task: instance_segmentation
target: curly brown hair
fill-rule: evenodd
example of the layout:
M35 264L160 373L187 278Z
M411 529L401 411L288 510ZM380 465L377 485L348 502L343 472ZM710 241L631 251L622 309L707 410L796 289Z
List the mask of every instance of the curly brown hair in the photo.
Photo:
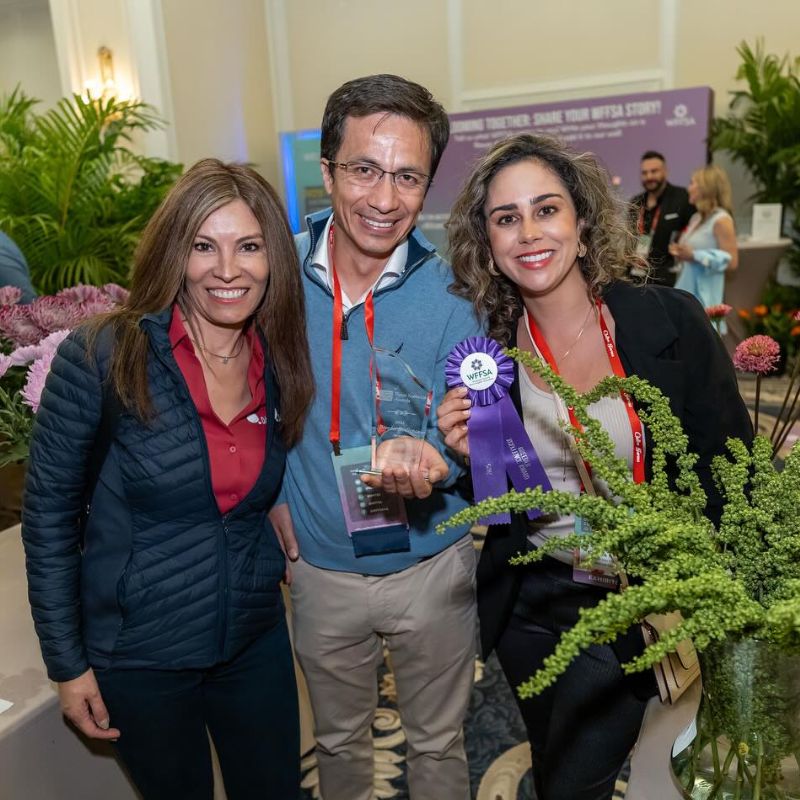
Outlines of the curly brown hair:
M647 271L646 262L636 254L636 239L629 222L628 205L614 194L607 172L590 153L579 154L552 137L532 134L520 134L496 142L477 163L452 208L447 227L450 258L455 277L451 291L472 301L477 313L488 321L488 334L504 344L509 341L522 310L522 303L518 287L503 275L492 275L487 267L491 254L484 210L490 183L501 170L517 162L530 159L551 170L567 189L582 225L581 238L587 249L586 255L578 261L593 297L599 295L602 287L616 280L626 280L632 267Z

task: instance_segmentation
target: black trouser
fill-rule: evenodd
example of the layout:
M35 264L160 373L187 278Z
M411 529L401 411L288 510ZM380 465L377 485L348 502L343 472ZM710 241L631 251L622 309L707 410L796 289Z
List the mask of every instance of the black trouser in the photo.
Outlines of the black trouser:
M219 760L228 800L297 800L299 793L299 724L295 676L286 623L282 618L279 624L248 646L232 660L204 670L97 669L96 674L101 693L109 711L111 725L121 729L116 751L145 800L211 800L213 793L212 765L207 730L211 735Z
M538 800L607 800L612 797L617 775L638 736L646 705L632 690L632 682L623 675L618 659L610 646L592 646L577 657L555 684L539 695L523 701L517 699L527 730L532 752L533 774ZM606 590L573 582L571 566L546 557L542 562L526 567L513 615L497 646L497 653L506 677L514 688L534 674L547 656L553 652L562 631L569 629L577 621L579 608L596 605L605 595Z

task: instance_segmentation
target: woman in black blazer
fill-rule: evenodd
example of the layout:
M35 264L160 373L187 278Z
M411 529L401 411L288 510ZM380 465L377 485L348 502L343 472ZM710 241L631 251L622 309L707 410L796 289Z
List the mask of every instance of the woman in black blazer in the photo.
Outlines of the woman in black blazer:
M496 143L478 163L455 204L448 225L456 293L470 298L488 322L489 336L501 343L538 353L581 393L615 371L644 378L662 390L689 437L689 448L700 456L696 469L709 498L707 514L717 522L722 504L709 472L712 457L722 452L727 436L752 439L751 421L739 394L731 361L700 305L691 295L664 287L627 283L630 266L641 267L623 204L612 193L607 173L590 154L579 155L548 138L525 134ZM656 690L650 674L624 677L619 666L641 651L643 644L638 626L608 646L592 646L572 663L556 684L534 698L518 701L531 741L534 779L539 800L606 800L612 796L616 775L637 738L647 700ZM581 608L597 604L609 589L581 581L571 553L561 550L528 567L510 567L509 558L548 539L573 533L578 523L571 517L545 516L531 522L523 515L514 515L510 525L491 525L478 568L478 605L484 658L494 649L512 687L531 676L554 649L561 632L573 625ZM584 490L550 390L537 376L517 366L511 396L554 488L578 492ZM620 398L606 398L589 408L613 439L618 454L634 466L642 431L645 443L640 479L650 478L648 432ZM448 446L468 456L466 425L470 404L464 388L449 391L438 411L438 423Z

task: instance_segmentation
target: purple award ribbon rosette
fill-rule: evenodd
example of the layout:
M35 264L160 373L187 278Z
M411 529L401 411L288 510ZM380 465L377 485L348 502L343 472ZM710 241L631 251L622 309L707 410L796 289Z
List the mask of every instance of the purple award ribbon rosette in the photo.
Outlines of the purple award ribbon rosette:
M507 493L509 477L515 490L519 492L540 486L545 490L552 488L549 480L507 391L514 380L514 364L496 341L485 337L471 337L454 346L446 362L446 377L448 389L465 385L473 407L467 424L473 486L476 502ZM510 523L510 514L506 512L480 519L482 524ZM526 512L531 520L542 514L537 508Z

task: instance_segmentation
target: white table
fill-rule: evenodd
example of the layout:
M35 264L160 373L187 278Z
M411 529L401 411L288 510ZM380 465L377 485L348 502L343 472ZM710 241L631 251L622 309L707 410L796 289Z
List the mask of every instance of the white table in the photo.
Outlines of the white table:
M775 275L780 258L792 242L788 237L773 242L748 239L738 242L739 256L738 268L732 272L726 272L724 294L724 302L738 309L743 308L749 310L760 303L764 287L770 277ZM729 330L726 343L731 349L746 336L746 331L735 310L726 319Z

